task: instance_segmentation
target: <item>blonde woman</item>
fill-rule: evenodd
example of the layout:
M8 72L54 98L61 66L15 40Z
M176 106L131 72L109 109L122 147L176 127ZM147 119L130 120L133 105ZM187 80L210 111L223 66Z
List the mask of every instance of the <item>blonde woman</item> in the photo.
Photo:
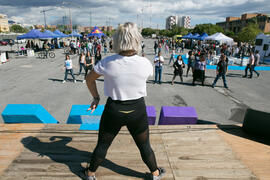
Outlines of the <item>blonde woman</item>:
M98 62L93 71L86 77L86 82L91 94L94 98L89 109L93 112L97 107L100 100L95 80L101 76L104 76L104 93L108 98L101 119L97 145L91 158L90 165L86 171L87 180L96 180L95 173L100 164L105 158L107 151L113 140L120 130L122 126L127 126L128 129L140 151L143 160L150 170L152 175L151 178L154 180L159 180L165 173L165 168L158 168L155 157L155 155L150 145L149 136L149 130L145 102L143 97L146 96L146 81L148 77L153 75L153 67L149 60L144 57L138 56L141 51L141 35L138 30L136 24L129 22L119 26L116 32L113 36L113 49L116 54L105 58Z

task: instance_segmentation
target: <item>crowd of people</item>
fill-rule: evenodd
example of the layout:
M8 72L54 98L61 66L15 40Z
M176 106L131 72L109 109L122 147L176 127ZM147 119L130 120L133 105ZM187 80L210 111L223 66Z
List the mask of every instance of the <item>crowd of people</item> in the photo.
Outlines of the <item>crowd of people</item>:
M65 71L65 76L63 82L64 84L67 80L67 75L69 74L73 77L73 82L77 82L73 72L73 67L77 68L75 67L77 66L73 66L72 61L70 58L69 54L74 55L78 54L78 62L79 70L77 75L80 76L83 70L84 72L84 78L83 83L85 83L85 80L88 73L89 72L93 69L93 66L97 64L102 58L102 54L103 52L105 56L109 51L111 54L112 50L112 41L107 38L81 38L83 39L71 40L69 41L67 45L69 47L69 51L66 56L64 65ZM109 45L109 50L108 47L108 43Z
M242 59L247 56L249 56L249 61L245 69L245 75L242 77L247 77L248 69L250 73L249 78L253 78L253 72L255 72L259 78L260 73L255 70L255 67L259 65L260 60L260 56L258 51L254 52L254 47L247 44L232 46L225 44L218 44L213 42L209 42L203 43L201 41L197 41L192 43L192 40L187 40L177 41L170 39L163 39L154 42L154 52L156 56L154 60L155 68L155 78L154 83L162 83L161 79L162 75L162 67L165 63L164 58L161 54L162 49L164 49L165 56L169 54L169 60L168 65L173 64L173 77L171 83L173 86L176 76L180 76L180 81L183 82L184 69L187 65L186 76L187 78L191 70L193 76L192 85L195 85L195 81L200 81L203 87L204 86L207 61L212 61L215 56L220 55L217 64L216 73L216 77L211 86L214 88L219 78L223 78L224 87L228 89L228 85L226 79L226 75L228 71L229 60L228 57L231 56L237 57ZM184 49L186 49L189 48L187 64L186 66L184 62L181 55L176 55L177 53L182 54L184 53Z

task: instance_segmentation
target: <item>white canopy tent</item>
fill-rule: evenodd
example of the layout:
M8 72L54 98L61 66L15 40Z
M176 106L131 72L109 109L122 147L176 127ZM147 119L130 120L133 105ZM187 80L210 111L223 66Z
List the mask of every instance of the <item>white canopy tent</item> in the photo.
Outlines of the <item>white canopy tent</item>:
M212 35L207 37L203 40L207 41L205 40L211 40L218 41L222 44L225 43L229 45L230 45L234 44L234 40L231 38L227 36L222 33L216 33Z

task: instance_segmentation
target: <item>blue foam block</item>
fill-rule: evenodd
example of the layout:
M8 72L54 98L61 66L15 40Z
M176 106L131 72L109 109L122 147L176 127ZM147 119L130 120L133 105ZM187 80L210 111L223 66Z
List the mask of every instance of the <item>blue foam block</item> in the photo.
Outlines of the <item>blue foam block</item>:
M38 123L53 124L60 123L51 115L39 104L8 104L2 113L2 116L5 123Z
M99 130L99 124L81 124L80 128L78 129L81 130L97 130L95 131Z
M92 113L91 112L86 110L91 106L87 105L73 105L70 112L69 117L67 121L67 124L99 124L101 116L104 110L104 105L98 105L97 109Z

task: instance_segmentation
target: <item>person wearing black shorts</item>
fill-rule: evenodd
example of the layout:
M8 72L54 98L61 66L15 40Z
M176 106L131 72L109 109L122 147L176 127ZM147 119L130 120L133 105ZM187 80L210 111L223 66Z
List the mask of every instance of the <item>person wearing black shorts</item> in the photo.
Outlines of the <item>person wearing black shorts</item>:
M86 78L86 83L91 94L94 98L88 110L94 111L97 107L100 99L97 89L95 80L101 76L104 76L104 93L108 98L101 118L97 144L90 161L90 166L86 169L85 174L88 180L96 180L95 173L97 169L104 159L111 144L116 136L119 132L122 126L126 126L128 129L140 151L142 159L151 172L151 178L154 180L160 180L165 173L165 169L157 166L155 155L150 145L149 134L149 130L145 102L143 97L146 96L146 82L149 76L153 76L153 68L151 63L147 58L136 55L141 52L141 35L138 30L136 24L132 23L125 23L124 25L120 25L113 37L114 44L113 49L117 54L107 57L98 62L90 73Z

